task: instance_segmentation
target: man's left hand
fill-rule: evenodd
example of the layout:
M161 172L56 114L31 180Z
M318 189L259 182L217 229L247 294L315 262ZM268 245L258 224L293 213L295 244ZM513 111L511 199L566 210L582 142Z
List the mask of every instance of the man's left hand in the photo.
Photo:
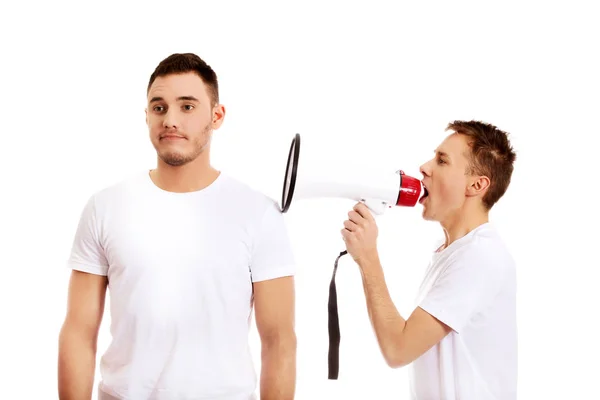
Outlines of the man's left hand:
M357 263L377 257L377 246L378 228L375 220L371 212L365 204L358 202L348 214L349 219L344 222L344 227L341 231L348 252Z

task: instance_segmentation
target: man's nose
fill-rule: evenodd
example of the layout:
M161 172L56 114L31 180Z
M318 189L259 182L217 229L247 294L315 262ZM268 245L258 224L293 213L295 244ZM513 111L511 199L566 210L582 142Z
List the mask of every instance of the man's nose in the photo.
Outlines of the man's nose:
M163 126L166 128L170 129L174 128L178 128L178 120L176 111L169 110L166 114L164 119L163 122Z
M429 162L428 162L421 165L420 170L421 174L425 176L429 176L430 175L429 168Z

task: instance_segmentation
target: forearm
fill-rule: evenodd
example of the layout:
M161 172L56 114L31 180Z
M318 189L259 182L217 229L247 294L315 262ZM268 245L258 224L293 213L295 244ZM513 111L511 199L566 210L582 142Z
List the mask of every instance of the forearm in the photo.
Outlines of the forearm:
M283 338L278 338L263 341L261 355L262 362L261 369L260 400L289 400L294 399L296 379L296 338L294 334L290 334Z
M74 328L66 326L61 331L59 341L58 380L59 400L83 400L92 398L96 358L96 340L84 336Z
M400 352L401 340L401 336L406 325L406 320L400 315L391 298L386 284L382 267L378 257L373 256L363 261L359 262L362 278L368 314L376 336L379 346L388 365L392 366L397 365L397 359Z

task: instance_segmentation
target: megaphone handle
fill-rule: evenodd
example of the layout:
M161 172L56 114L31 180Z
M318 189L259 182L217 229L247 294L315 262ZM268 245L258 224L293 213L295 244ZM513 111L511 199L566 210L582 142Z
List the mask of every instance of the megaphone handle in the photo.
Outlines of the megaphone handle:
M342 251L336 259L334 264L334 268L329 289L328 312L329 349L328 354L328 379L335 380L338 378L339 370L339 356L340 332L337 299L337 293L335 279L339 260L343 255L347 254L347 251Z

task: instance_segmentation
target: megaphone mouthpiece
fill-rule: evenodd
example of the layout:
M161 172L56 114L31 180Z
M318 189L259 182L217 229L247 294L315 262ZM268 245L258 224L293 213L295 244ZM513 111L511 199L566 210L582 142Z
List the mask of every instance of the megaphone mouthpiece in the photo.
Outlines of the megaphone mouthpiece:
M422 191L422 187L421 182L417 179L411 176L406 175L401 169L399 173L401 177L400 188L398 198L396 205L399 206L412 207L416 205L420 197Z

